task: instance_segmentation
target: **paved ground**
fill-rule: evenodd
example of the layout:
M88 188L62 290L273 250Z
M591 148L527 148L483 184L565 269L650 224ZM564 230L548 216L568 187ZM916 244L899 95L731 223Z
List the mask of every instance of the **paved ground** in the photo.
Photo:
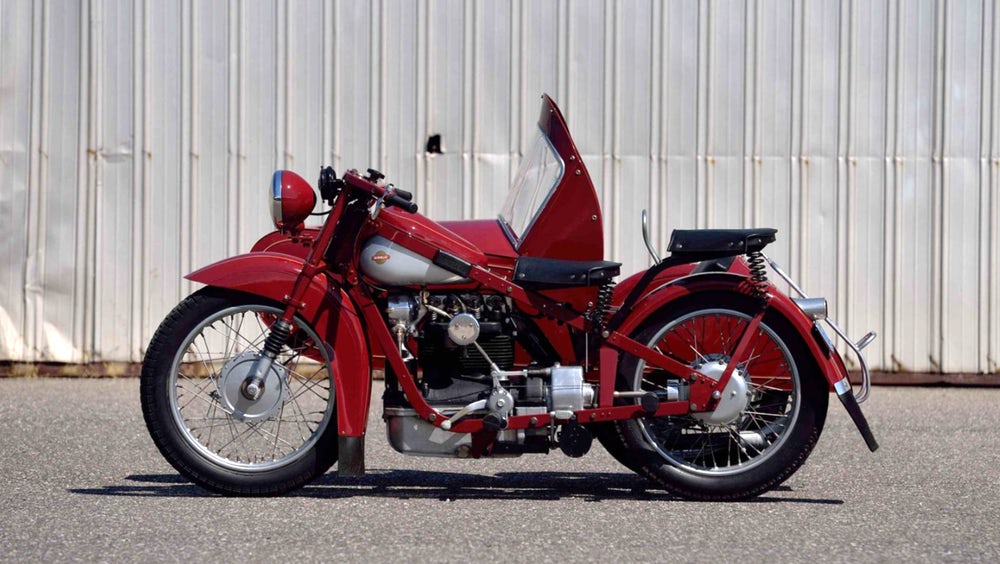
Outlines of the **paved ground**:
M556 454L489 461L465 461L404 457L388 449L381 421L374 417L368 455L369 475L362 479L338 480L333 473L293 495L275 499L231 499L211 496L183 481L157 453L143 426L134 379L104 380L0 379L0 561L296 561L472 561L709 561L994 561L1000 560L1000 389L877 388L866 408L884 448L870 455L837 402L832 401L828 427L810 461L778 491L752 502L730 504L682 502L656 490L612 461L599 447L582 459L572 460Z

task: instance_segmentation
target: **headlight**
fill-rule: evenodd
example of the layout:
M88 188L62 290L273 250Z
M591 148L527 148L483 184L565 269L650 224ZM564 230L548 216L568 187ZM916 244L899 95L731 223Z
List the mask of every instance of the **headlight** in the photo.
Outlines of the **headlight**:
M273 222L279 230L296 230L301 228L305 220L314 209L316 202L316 195L308 182L294 172L283 170L275 171L272 179L270 209Z

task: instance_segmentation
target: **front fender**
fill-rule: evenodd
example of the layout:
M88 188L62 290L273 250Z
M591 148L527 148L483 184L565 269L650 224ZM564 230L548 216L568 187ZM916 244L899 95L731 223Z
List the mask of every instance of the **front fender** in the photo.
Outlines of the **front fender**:
M305 294L299 315L311 325L331 350L332 366L335 388L339 436L360 437L365 435L371 391L371 376L370 353L363 324L355 306L343 290L330 282L324 275L312 278ZM226 259L189 274L188 279L210 286L243 292L263 297L284 304L304 264L303 259L285 254L268 252L255 252Z
M726 291L747 294L749 289L747 276L738 274L714 272L683 277L664 284L649 292L637 302L618 330L619 332L627 335L631 334L652 315L677 299L697 293L711 291ZM808 318L789 297L772 286L769 290L770 297L769 307L783 317L798 331L831 388L847 375L843 361L836 350L822 346L813 330L813 321Z

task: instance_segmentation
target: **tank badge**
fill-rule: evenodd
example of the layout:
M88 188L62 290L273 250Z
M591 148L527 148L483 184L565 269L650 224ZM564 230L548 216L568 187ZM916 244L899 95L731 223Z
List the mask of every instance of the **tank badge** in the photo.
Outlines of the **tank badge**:
M380 265L384 264L386 262L390 259L390 255L386 252L382 250L378 250L375 254L372 255L371 260L376 263Z

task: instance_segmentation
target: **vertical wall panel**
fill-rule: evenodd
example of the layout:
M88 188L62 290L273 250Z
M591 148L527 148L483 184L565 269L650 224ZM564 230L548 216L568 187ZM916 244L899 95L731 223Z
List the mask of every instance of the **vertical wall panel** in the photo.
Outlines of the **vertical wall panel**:
M424 196L418 188L417 162L423 159L428 135L417 126L417 98L413 95L418 89L418 26L414 24L419 20L417 3L406 0L395 0L386 4L386 24L384 60L392 65L394 71L385 73L385 107L387 113L382 125L383 145L386 151L381 160L387 172L392 172L395 183L404 189L413 191L419 203Z
M0 4L0 237L0 358L28 361L139 360L158 320L193 286L181 278L191 269L245 250L270 226L265 196L272 170L289 167L313 182L319 167L382 169L396 185L415 190L421 209L437 220L494 216L534 130L540 93L549 93L561 104L603 203L607 254L631 272L650 264L637 230L640 209L651 209L655 244L662 250L674 228L775 226L780 235L768 253L789 269L811 293L825 295L853 336L874 328L884 337L868 351L879 369L1000 373L1000 70L1000 16L993 2L686 0L671 2L609 0L485 1L434 0L207 2L9 0ZM427 154L426 141L441 134L442 154Z
M43 12L48 33L42 40L48 65L45 80L43 128L40 133L44 138L36 213L37 238L28 250L26 290L29 305L26 314L32 318L33 332L26 332L31 354L41 358L62 358L73 361L86 361L89 342L84 333L86 310L92 303L88 295L92 282L93 262L86 255L90 247L86 227L92 220L93 209L88 207L88 182L87 167L88 87L87 4L69 3L55 8L51 5Z
M666 3L664 8L665 30L663 45L663 81L667 83L660 127L666 161L661 188L661 213L653 215L653 223L661 232L661 243L665 243L665 237L672 229L693 228L697 226L697 182L699 158L698 149L699 107L702 102L698 99L699 67L703 63L699 58L699 32L701 28L701 15L698 2L694 0ZM665 253L665 244L657 248L661 253Z
M441 135L442 154L428 156L426 191L428 199L427 211L434 217L444 219L462 219L465 209L463 194L463 174L464 162L472 148L466 146L464 136L466 106L474 103L464 96L464 81L472 79L466 73L466 58L476 56L464 48L466 26L472 25L472 13L477 6L458 0L429 3L427 78L428 132Z
M984 66L984 80L989 87L987 99L984 105L984 154L987 158L989 171L982 180L985 192L989 195L987 208L989 216L989 245L986 257L979 260L988 281L985 308L987 327L983 336L986 340L986 372L1000 373L1000 11L994 5L990 15L984 19L984 26L987 30L989 55Z
M981 246L987 242L981 240L980 217L980 192L979 183L980 167L979 158L982 81L982 55L984 47L982 3L948 3L946 18L946 44L943 134L942 242L942 336L942 371L956 372L972 358L978 357L980 304L978 267ZM977 360L976 372L981 368Z
M605 222L611 221L613 244L612 249L617 261L622 262L624 271L633 272L646 267L649 261L645 248L642 244L639 227L641 210L650 208L651 167L650 148L653 127L650 70L653 64L653 54L649 48L652 42L652 28L655 23L650 17L650 4L635 2L622 4L617 19L615 55L615 101L612 156L613 192L612 213L605 213Z
M846 204L848 248L846 282L848 286L847 296L850 301L871 304L866 308L845 308L848 316L845 322L848 334L860 334L882 323L882 313L890 304L884 295L885 279L885 258L889 244L886 238L886 161L884 154L887 138L887 108L889 28L885 24L888 16L887 3L852 2L849 77L850 89L848 113L849 142L846 167L848 195ZM865 351L880 363L884 362L888 334Z
M512 117L509 101L510 37L510 5L499 2L488 2L478 6L475 15L474 27L475 55L473 78L474 92L472 102L472 157L474 166L472 198L472 218L494 218L504 202L512 173L511 166L509 123Z
M894 309L895 319L893 353L890 358L893 369L920 371L932 370L938 361L932 340L931 318L933 271L932 259L934 218L932 157L934 148L935 59L937 35L934 4L899 2L898 57L899 63L896 69L899 93L893 111L897 113L895 165L898 185L896 199L898 219L896 235L896 290Z
M102 0L91 5L100 10L91 29L97 64L92 70L98 88L97 95L103 101L96 117L96 145L88 145L88 154L96 161L96 208L93 217L96 231L94 323L103 330L94 332L94 358L126 358L131 356L130 344L133 340L131 320L137 305L133 302L132 282L133 233L135 228L132 222L134 129L132 112L115 110L130 107L133 98L132 59L118 54L131 52L133 24L133 3L114 0ZM176 287L176 282L171 281L170 288Z
M148 2L145 7L146 29L145 52L145 127L148 141L145 166L148 171L148 190L145 201L148 211L144 218L148 235L144 240L145 283L147 288L148 318L153 323L164 317L176 301L183 297L179 282L185 273L181 265L182 249L180 243L182 215L187 212L181 208L183 190L187 180L182 177L180 164L185 157L181 152L182 102L189 94L182 89L181 25L181 3Z
M794 14L792 2L771 2L763 1L756 4L755 25L757 32L753 56L756 62L754 81L748 88L753 88L757 102L754 112L754 138L751 155L754 159L755 176L753 180L758 197L759 217L755 224L777 228L781 238L792 240L792 217L796 212L793 207L791 155L793 150L792 140L793 70L794 51L788 48L793 36ZM791 266L791 245L779 245L768 253L781 264Z
M0 303L0 358L20 358L31 354L25 347L25 281L29 232L29 196L28 189L31 173L32 113L22 109L30 107L32 99L32 64L34 60L33 42L40 30L35 28L32 3L26 0L0 3L0 104L0 240L5 241L0 247L0 264L9 266L0 270L0 287L3 297Z
M228 237L231 223L235 223L236 214L228 212L229 163L231 159L229 141L230 115L232 101L228 94L230 71L229 35L237 32L230 27L230 5L222 2L193 2L192 42L193 60L191 98L192 109L191 170L190 182L192 195L191 218L193 247L192 262L196 265L204 265L224 258L230 253ZM259 206L265 199L259 196L256 200ZM253 194L248 188L248 198L253 199Z

